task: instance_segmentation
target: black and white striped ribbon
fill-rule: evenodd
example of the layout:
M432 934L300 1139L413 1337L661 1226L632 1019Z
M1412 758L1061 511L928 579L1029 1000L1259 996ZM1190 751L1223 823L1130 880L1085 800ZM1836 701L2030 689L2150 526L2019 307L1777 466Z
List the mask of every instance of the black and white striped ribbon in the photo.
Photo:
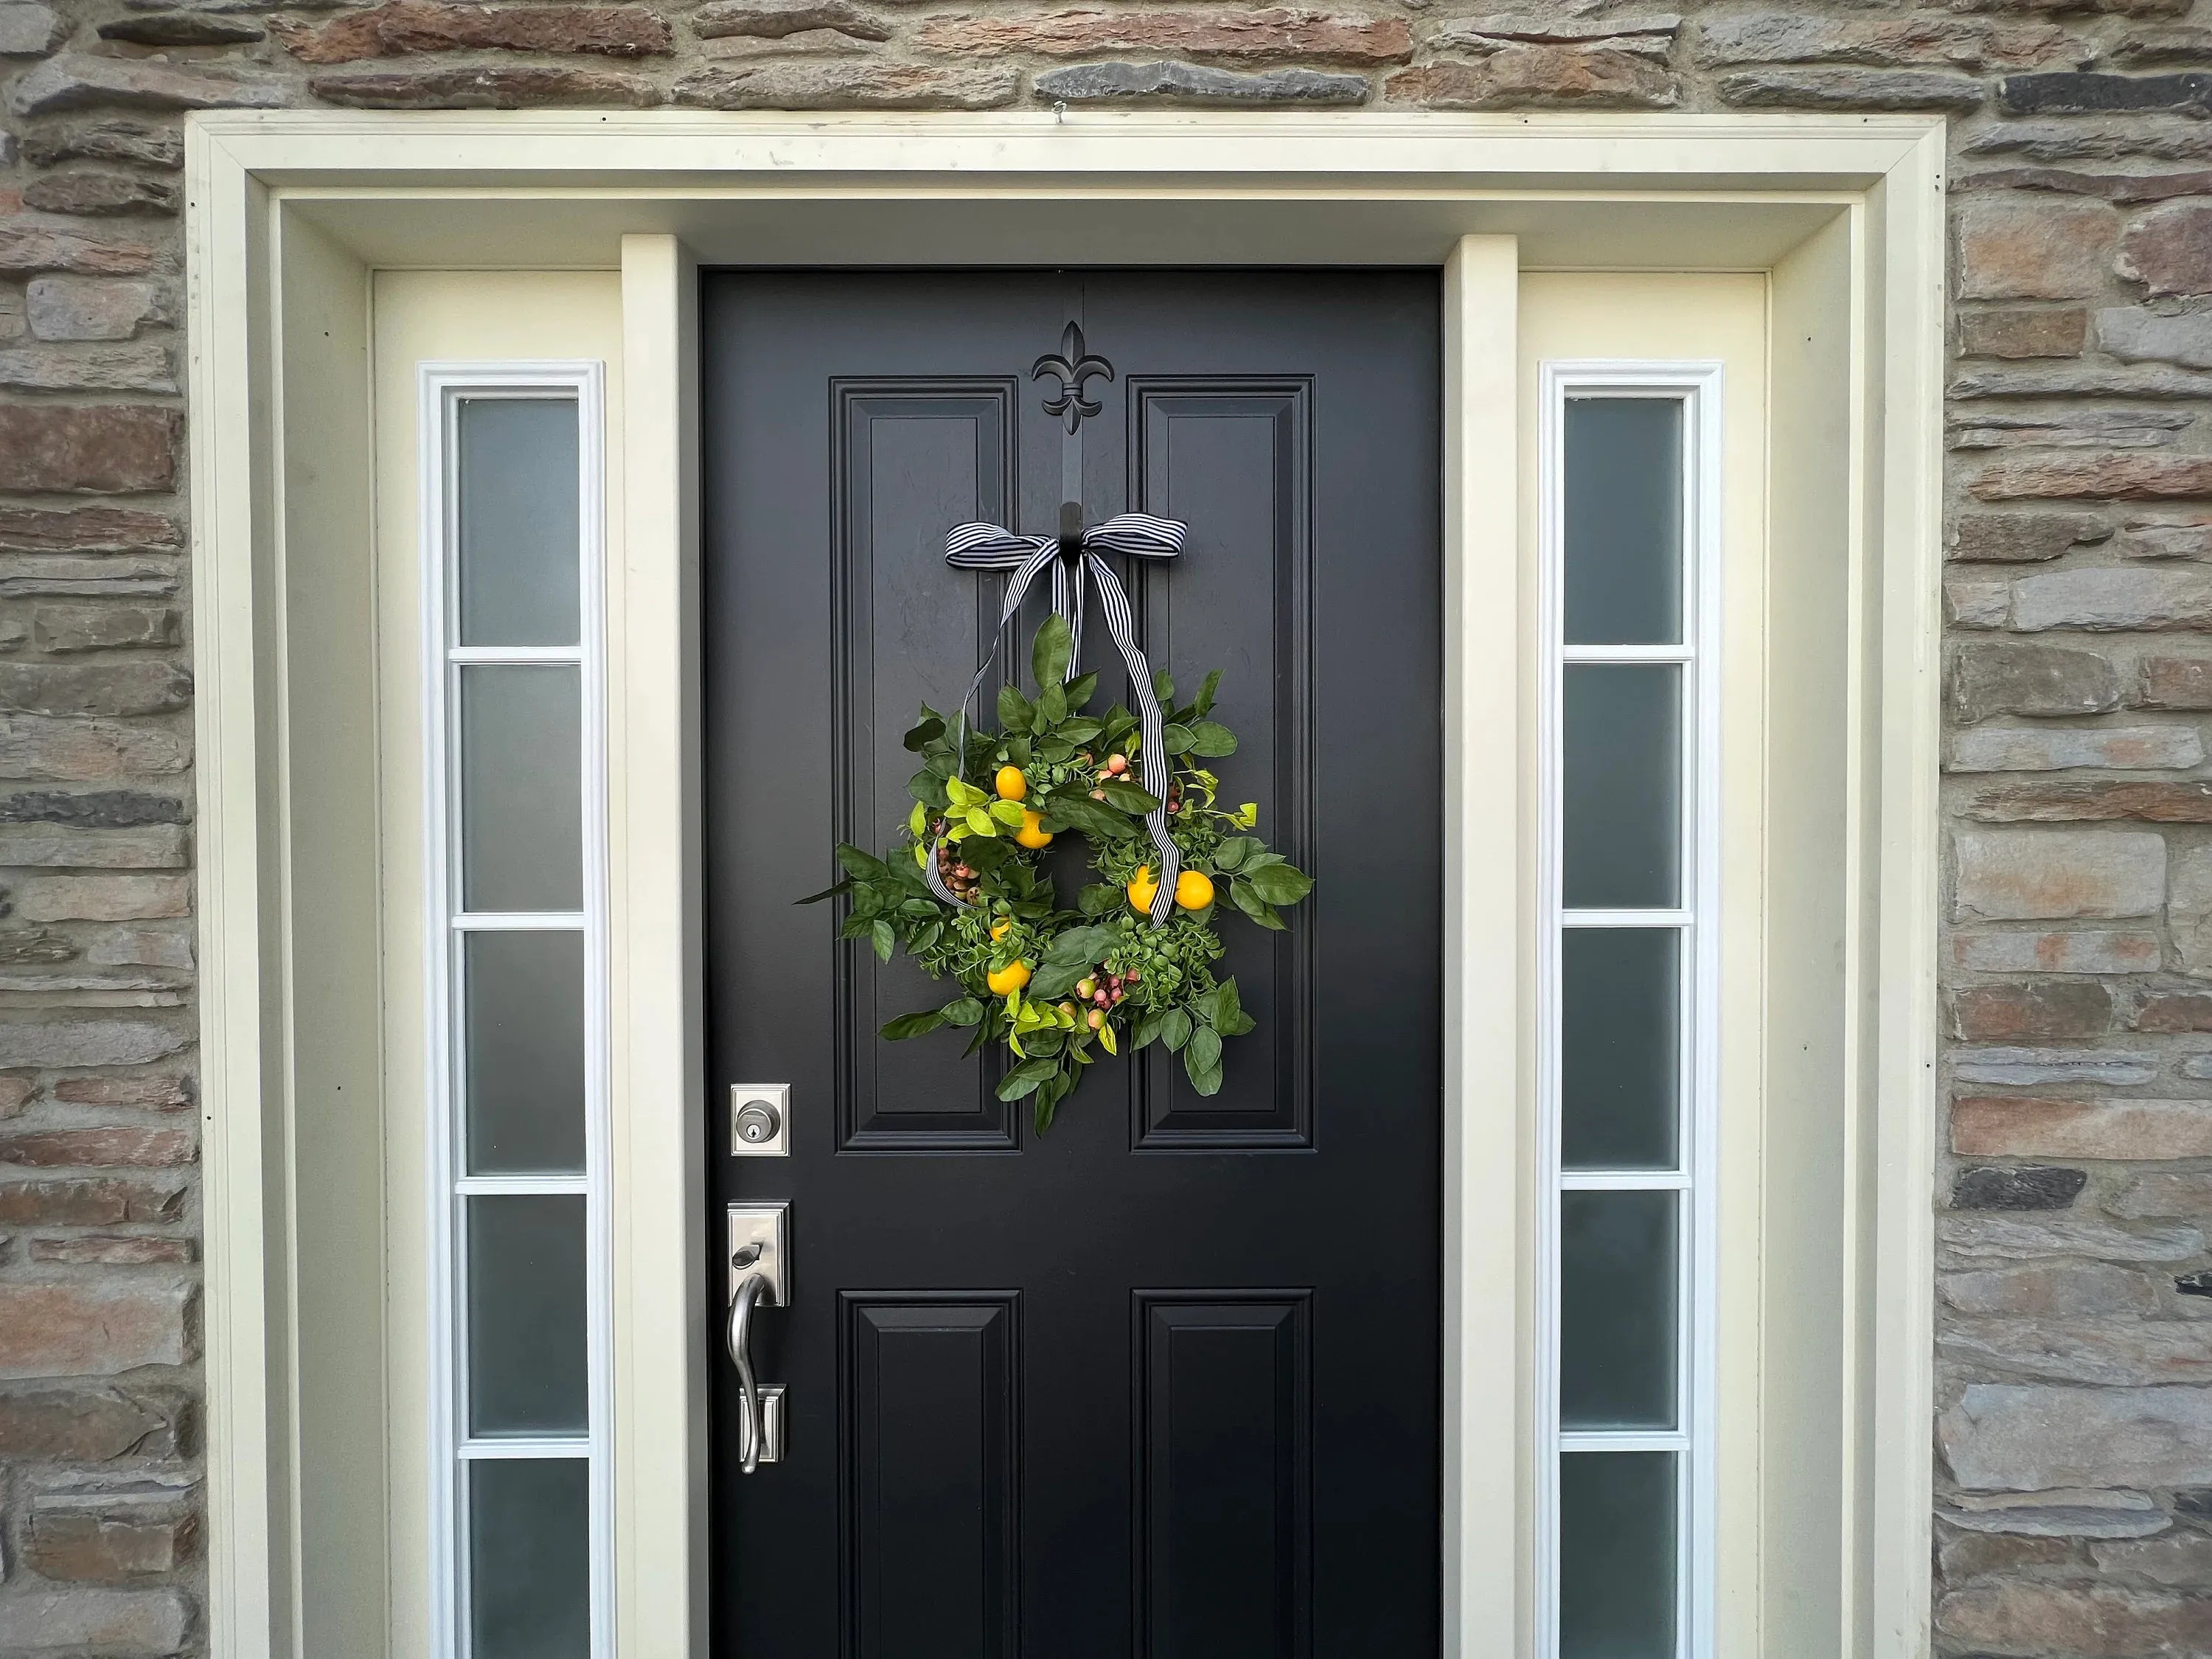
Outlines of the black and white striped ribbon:
M1000 526L981 523L962 524L946 534L946 562L957 568L1011 572L998 629L962 702L954 738L964 773L969 712L1034 578L1049 564L1054 573L1053 610L1068 622L1073 641L1066 679L1079 675L1086 587L1095 582L1108 628L1131 677L1141 734L1139 761L1142 786L1158 802L1145 821L1158 854L1159 884L1150 915L1156 926L1171 915L1180 866L1178 852L1168 830L1166 807L1170 768L1164 744L1164 718L1153 689L1152 670L1134 636L1133 613L1126 589L1100 554L1116 551L1135 558L1171 559L1181 554L1188 528L1180 521L1129 512L1084 529L1073 556L1061 557L1061 543L1055 538L1018 535ZM944 882L933 855L924 860L925 876L933 893L948 902L963 903Z

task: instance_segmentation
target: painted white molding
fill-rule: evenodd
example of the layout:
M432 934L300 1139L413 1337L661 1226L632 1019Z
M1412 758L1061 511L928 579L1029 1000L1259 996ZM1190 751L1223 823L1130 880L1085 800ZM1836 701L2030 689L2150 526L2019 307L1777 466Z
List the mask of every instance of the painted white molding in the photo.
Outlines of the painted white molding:
M1333 263L1347 249L1446 271L1448 718L1469 758L1513 763L1513 616L1477 612L1513 547L1511 312L1499 308L1518 268L1771 270L1805 292L1848 295L1848 494L1854 580L1880 602L1853 613L1851 1152L1874 1200L1850 1212L1850 1420L1867 1425L1850 1449L1835 1650L1918 1659L1928 1649L1942 124L1911 116L364 114L335 112L198 113L186 126L193 582L206 1176L211 1606L215 1650L246 1659L313 1653L334 1613L307 1569L296 1474L306 1375L295 1240L298 1034L308 994L293 974L319 896L295 888L314 732L286 720L300 605L286 492L305 493L308 462L343 477L364 456L322 452L286 416L289 362L344 363L294 342L283 295L311 243L327 272L383 267L620 269L628 349L626 552L610 596L616 1147L617 1650L625 1659L705 1654L704 1384L708 1355L695 1206L702 1194L696 906L695 259L793 263ZM1534 1194L1510 1170L1486 1167L1446 1200L1448 1652L1498 1659L1528 1651L1526 1336L1534 1285L1465 1268ZM1448 1089L1462 1110L1501 1110L1534 1052L1511 951L1448 963ZM1522 829L1482 823L1479 765L1447 778L1449 915L1533 928Z

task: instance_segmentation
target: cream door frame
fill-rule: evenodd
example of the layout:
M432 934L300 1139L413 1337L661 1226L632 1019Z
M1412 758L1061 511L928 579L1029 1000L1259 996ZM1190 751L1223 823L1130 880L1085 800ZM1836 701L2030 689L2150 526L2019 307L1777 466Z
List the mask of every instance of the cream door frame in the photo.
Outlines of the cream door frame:
M612 268L622 274L626 378L622 521L610 529L617 851L617 1651L625 1656L704 1655L704 1377L696 726L696 263L1374 263L1439 265L1445 274L1447 1135L1446 1147L1446 1651L1503 1659L1527 1650L1524 1285L1493 1263L1521 1259L1527 1200L1513 1165L1467 1127L1481 1104L1522 1097L1529 1036L1511 946L1527 910L1524 827L1492 809L1489 779L1518 775L1514 287L1522 269L1750 269L1771 273L1774 403L1803 410L1771 463L1772 544L1818 547L1841 599L1769 616L1777 660L1794 638L1832 651L1833 790L1778 803L1774 832L1832 830L1845 869L1834 1026L1844 1306L1796 1311L1836 1353L1833 1558L1815 1563L1825 1606L1811 1628L1767 1632L1771 1650L1906 1657L1928 1651L1942 125L1906 117L1404 115L363 115L331 112L196 115L188 127L188 277L205 1120L211 1626L221 1656L404 1652L383 1612L382 1568L342 1553L368 1537L348 1510L374 1505L379 1220L351 1171L373 1159L379 1067L368 271L378 267Z

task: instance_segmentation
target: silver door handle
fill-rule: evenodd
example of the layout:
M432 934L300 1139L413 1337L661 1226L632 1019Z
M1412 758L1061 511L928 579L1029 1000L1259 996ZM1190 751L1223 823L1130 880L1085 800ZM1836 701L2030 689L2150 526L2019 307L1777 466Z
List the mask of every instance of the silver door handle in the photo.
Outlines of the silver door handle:
M746 1274L730 1305L727 1334L727 1348L738 1372L742 1394L741 1436L742 1454L741 1472L748 1475L757 1472L769 1434L762 1407L762 1397L750 1356L750 1326L753 1309L764 1297L768 1305L775 1305L774 1290L764 1273L756 1272Z

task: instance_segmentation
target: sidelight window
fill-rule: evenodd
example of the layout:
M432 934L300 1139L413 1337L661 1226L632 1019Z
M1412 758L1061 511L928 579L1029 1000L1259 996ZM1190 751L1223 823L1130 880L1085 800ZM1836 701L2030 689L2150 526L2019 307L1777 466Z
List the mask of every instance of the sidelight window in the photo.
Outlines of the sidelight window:
M1553 363L1544 366L1541 436L1543 746L1540 1107L1540 1626L1546 1659L1684 1659L1710 1651L1714 1389L1717 737L1717 711L1718 367L1701 364Z
M421 370L431 911L429 977L433 1370L432 1571L441 1651L452 1659L579 1659L611 1651L607 1063L600 663L596 611L600 510L599 368L595 363L424 365Z

